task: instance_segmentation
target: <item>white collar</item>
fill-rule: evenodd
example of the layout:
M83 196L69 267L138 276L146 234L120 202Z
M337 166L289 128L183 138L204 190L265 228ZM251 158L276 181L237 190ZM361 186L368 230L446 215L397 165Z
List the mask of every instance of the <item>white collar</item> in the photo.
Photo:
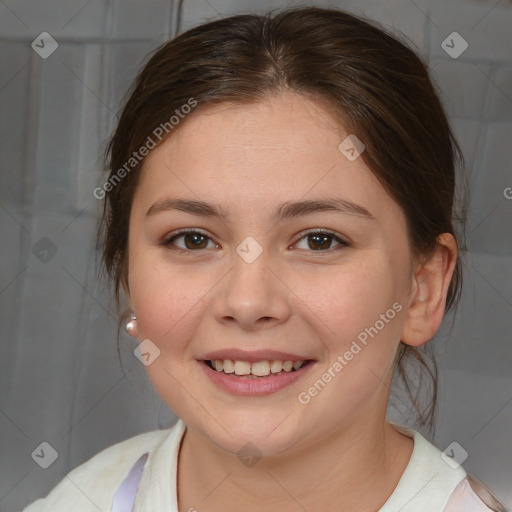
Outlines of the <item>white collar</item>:
M442 452L428 441L418 431L394 424L396 429L414 440L414 448L408 464L394 491L384 505L378 512L423 512L427 510L431 512L442 512L455 488L467 475L461 465L453 469L441 456Z
M452 468L441 456L441 452L418 432L402 426L394 425L395 428L414 440L414 448L408 464L394 491L379 512L442 512L450 496L455 488L467 475L462 467ZM165 510L169 512L178 512L177 495L177 471L178 453L186 426L180 418L159 445L150 453L139 486L133 512L145 512L157 510Z

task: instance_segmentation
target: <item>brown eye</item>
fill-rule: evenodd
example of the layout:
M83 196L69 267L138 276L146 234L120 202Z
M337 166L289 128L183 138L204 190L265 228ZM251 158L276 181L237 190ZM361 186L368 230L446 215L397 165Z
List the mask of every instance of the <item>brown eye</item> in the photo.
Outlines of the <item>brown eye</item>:
M183 231L169 238L165 241L163 243L164 246L168 246L175 245L178 249L195 251L193 250L207 249L208 241L212 241L207 235L198 231L191 230L187 231ZM177 245L175 241L179 239L183 239L184 246Z
M307 237L309 241L309 247L313 249L329 249L331 244L333 240L333 237L323 234L315 234L313 235L308 235Z
M316 231L314 232L309 232L298 241L306 240L307 247L305 247L306 249L319 252L324 252L332 248L331 245L334 240L338 246L346 246L350 245L332 232L324 231Z

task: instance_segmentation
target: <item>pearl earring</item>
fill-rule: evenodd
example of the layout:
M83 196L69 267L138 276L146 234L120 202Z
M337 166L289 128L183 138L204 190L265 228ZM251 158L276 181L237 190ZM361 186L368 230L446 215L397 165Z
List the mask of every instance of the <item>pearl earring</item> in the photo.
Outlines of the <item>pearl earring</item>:
M132 311L130 315L130 319L126 324L125 329L128 334L133 337L136 337L136 317L133 311Z

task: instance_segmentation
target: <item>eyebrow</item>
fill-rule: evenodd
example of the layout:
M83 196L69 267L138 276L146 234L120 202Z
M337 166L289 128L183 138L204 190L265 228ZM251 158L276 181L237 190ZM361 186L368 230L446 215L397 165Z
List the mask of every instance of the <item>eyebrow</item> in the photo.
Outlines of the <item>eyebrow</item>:
M318 212L332 211L338 213L356 216L371 220L376 220L374 216L364 207L346 199L338 198L328 198L319 200L305 200L293 202L287 202L281 205L275 212L272 218L273 222L278 222L282 220L297 217L304 216ZM210 217L215 217L225 219L229 218L229 214L222 206L209 203L199 200L194 200L179 198L170 198L154 203L146 213L146 218L160 212L171 210L178 210L195 215Z

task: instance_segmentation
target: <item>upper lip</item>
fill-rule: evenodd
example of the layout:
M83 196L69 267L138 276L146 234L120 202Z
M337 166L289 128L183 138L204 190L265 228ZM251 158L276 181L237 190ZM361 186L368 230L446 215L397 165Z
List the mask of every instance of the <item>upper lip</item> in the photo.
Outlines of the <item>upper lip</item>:
M231 349L226 349L209 352L198 359L203 360L228 360L253 362L278 360L281 361L304 361L311 360L311 358L306 357L295 354L288 353L272 350L262 350L246 351L239 349L233 348Z

